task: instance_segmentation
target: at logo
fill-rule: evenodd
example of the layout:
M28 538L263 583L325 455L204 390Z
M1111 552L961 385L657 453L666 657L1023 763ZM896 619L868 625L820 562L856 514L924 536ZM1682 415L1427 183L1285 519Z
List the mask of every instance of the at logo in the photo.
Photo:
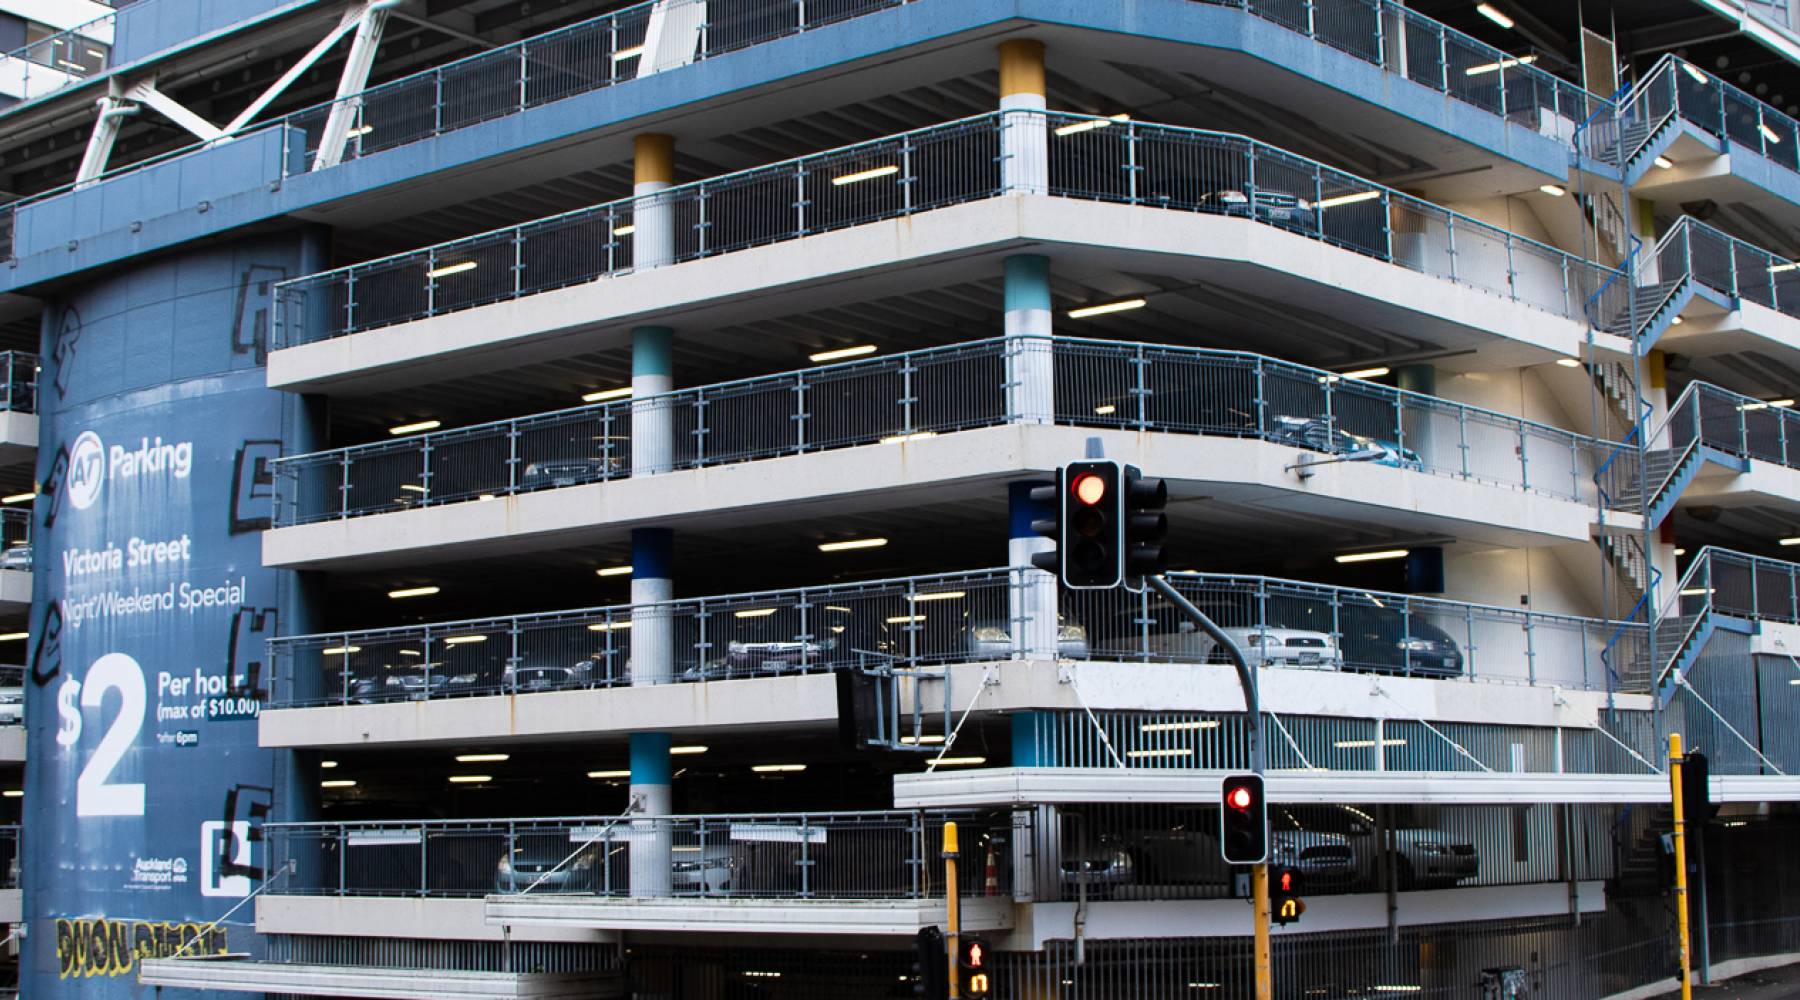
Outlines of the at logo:
M65 476L66 496L76 509L88 509L98 498L106 477L106 449L99 436L91 431L84 431L76 439L69 453L69 462Z

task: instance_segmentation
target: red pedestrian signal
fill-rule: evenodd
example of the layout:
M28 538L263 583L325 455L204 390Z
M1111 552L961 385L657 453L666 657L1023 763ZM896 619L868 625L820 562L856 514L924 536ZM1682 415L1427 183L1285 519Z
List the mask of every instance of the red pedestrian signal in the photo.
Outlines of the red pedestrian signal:
M1306 909L1304 901L1299 896L1301 886L1299 874L1292 868L1276 868L1271 871L1270 909L1272 922L1279 925L1287 925L1297 922Z
M987 969L990 962L989 944L981 938L961 937L959 941L958 963L964 974L961 995L966 998L981 998L989 996L991 979Z

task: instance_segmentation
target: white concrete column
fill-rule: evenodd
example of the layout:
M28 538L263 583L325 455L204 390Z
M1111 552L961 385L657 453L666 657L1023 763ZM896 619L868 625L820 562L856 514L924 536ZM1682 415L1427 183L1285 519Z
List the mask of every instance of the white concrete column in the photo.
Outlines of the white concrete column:
M1015 39L1000 43L1000 101L1002 137L1002 187L1009 193L1045 194L1049 182L1044 43L1028 39Z

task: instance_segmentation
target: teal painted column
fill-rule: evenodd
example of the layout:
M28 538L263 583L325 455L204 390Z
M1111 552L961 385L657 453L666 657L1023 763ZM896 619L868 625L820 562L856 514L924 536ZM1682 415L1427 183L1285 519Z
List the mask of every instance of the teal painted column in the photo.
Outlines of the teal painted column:
M1054 371L1052 353L1053 320L1049 279L1050 262L1048 257L1036 254L1021 254L1006 258L1004 284L1004 335L1006 339L1007 413L1010 421L1027 423L1051 423L1054 418Z
M630 782L631 812L648 818L632 820L633 835L629 848L629 887L631 896L637 898L670 896L672 880L672 831L666 818L672 811L672 789L671 736L665 733L635 733L630 736Z
M664 326L635 327L632 336L632 476L669 472L673 467L673 413L667 401L661 397L673 389L672 343L674 331Z

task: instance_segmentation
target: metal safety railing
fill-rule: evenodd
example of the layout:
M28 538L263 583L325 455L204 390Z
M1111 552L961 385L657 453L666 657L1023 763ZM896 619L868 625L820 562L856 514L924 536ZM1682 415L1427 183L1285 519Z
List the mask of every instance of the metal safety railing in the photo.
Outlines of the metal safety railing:
M944 896L942 824L956 820L965 855L994 858L998 888L1010 897L1013 837L1030 837L1031 815L958 811L845 812L447 820L267 824L261 829L269 845L270 871L287 873L267 891L275 895L476 897L499 894L744 898L781 900L930 899ZM958 881L965 897L986 894L986 865L962 865Z
M1661 618L1690 618L1710 611L1738 618L1800 624L1800 564L1756 556L1707 545L1693 556L1674 594L1670 595Z
M24 726L24 667L20 665L0 665L0 726Z
M1749 149L1790 171L1800 171L1800 122L1692 63L1671 54L1663 57L1648 75L1619 102L1610 119L1610 127L1590 130L1590 155L1623 167L1633 165L1677 118L1732 146Z
M107 72L112 63L112 44L105 40L113 37L117 13L109 13L68 29L50 34L0 56L0 75L4 76L8 92L16 93L23 101L34 100Z
M279 527L482 499L630 476L634 415L654 411L673 427L672 468L693 468L838 448L891 443L1017 421L1051 419L1058 424L1247 438L1339 455L1378 450L1380 464L1581 500L1592 499L1595 466L1615 445L1519 418L1253 354L1068 338L1014 338L989 340L710 385L637 400L621 400L393 440L280 458L272 464ZM1044 371L1052 381L1047 414L1025 413L1014 384L1024 370Z
M1800 264L1762 249L1685 215L1664 234L1634 269L1639 292L1635 315L1628 311L1601 325L1613 333L1642 337L1661 308L1679 295L1683 282L1691 281L1734 300L1746 300L1791 316L1800 316Z
M1199 0L1209 4L1242 9L1412 81L1535 130L1569 140L1579 123L1610 102L1535 66L1536 56L1516 56L1481 42L1391 0Z
M1698 452L1703 448L1737 458L1769 462L1800 469L1800 413L1795 413L1789 400L1770 401L1742 395L1705 382L1693 382L1676 398L1663 421L1647 434L1647 447L1641 458L1632 451L1621 451L1597 475L1603 501L1612 510L1635 511L1643 507L1653 511L1670 496L1670 491L1691 478Z
M1618 311L1610 299L1628 292L1614 270L1246 137L1202 130L1063 114L997 112L668 189L652 197L624 199L468 238L282 282L277 287L276 347L289 347L517 298L642 268L638 223L668 229L667 244L654 249L655 264L683 262L1024 190L1079 199L1248 218L1570 318L1586 319L1590 298L1604 316ZM1037 177L1021 183L1011 167L1002 148L1032 149L1041 138L1043 162Z
M22 829L19 824L0 825L0 888L17 888L20 884L20 864L22 857L20 852Z
M342 160L395 148L584 93L910 3L916 0L746 0L723 11L700 0L649 1L372 87L343 100L356 112ZM1531 65L1533 57L1514 57L1388 0L1194 0L1202 4L1239 8L1470 104L1544 132L1563 136L1606 101ZM248 127L241 135L276 127L296 129L305 155L281 158L283 177L297 161L299 170L311 170L334 100ZM10 255L10 219L16 208L70 189L66 185L0 207L0 256ZM104 177L117 176L205 148L197 143L108 171ZM47 50L31 59L23 49L14 54L25 68L58 58ZM80 78L59 74L44 93L107 69L104 65Z
M1653 774L1658 748L1650 726L1621 726L1622 735L1594 728L1435 721L1350 715L1318 716L1264 713L1265 765L1272 770L1372 772L1460 772ZM1253 768L1244 712L1067 710L1043 712L1047 721L1028 730L1030 759L1042 766L1147 770L1243 770ZM1391 710L1398 706L1383 699L1378 707ZM1015 763L1022 746L1015 735Z
M29 546L31 542L32 512L29 508L0 508L0 552ZM24 566L12 566L4 568L29 568L28 564Z
M271 708L371 704L630 685L634 679L634 638L641 629L658 629L657 662L642 666L643 677L658 684L842 670L882 671L1033 656L1097 661L1223 663L1226 654L1209 639L1184 627L1174 608L1152 594L1065 590L1059 594L1056 649L1028 649L1026 630L1011 627L1028 613L1015 608L1041 571L1005 568L682 600L653 605L620 605L401 627L271 638ZM1641 641L1642 625L1253 576L1175 574L1170 582L1236 637L1259 666L1600 689L1609 682L1598 655L1616 628Z
M17 351L0 352L0 410L28 413L36 413L39 361L35 354Z

